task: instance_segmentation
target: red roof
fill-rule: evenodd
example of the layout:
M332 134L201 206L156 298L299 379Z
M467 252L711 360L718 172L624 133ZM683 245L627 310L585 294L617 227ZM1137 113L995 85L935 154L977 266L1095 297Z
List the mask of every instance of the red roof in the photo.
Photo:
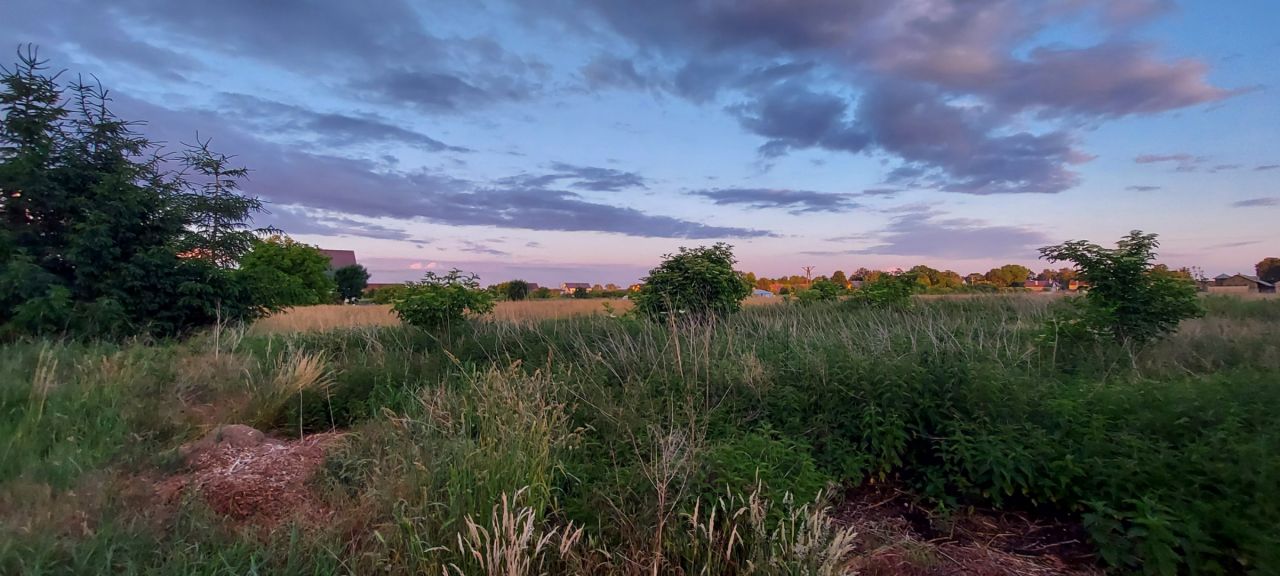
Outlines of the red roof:
M330 262L330 268L337 269L358 264L353 250L338 250L320 249L320 252L329 258Z

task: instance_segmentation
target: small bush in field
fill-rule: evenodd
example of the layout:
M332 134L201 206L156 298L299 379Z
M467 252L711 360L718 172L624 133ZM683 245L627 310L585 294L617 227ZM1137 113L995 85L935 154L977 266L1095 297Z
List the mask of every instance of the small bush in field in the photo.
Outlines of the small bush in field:
M405 323L432 331L446 330L466 322L469 316L479 316L491 312L495 306L492 293L480 287L477 276L454 269L442 276L428 271L421 282L407 284L400 298L393 303L392 309Z
M849 301L856 305L896 308L905 308L911 305L911 297L919 287L916 274L909 272L897 272L882 275L877 279L867 282L857 291Z
M1084 241L1073 241L1040 249L1042 257L1052 262L1067 261L1075 263L1080 279L1089 285L1087 296L1072 302L1072 306L1057 317L1056 328L1068 327L1070 335L1104 337L1126 345L1139 345L1172 334L1182 320L1203 315L1203 309L1198 300L1193 281L1154 264L1158 243L1155 235L1135 230L1120 240L1114 250Z
M844 292L844 287L834 282L827 280L817 280L811 284L809 288L801 291L796 294L797 301L801 304L811 304L821 302L835 302Z
M650 271L639 291L632 296L637 312L644 316L655 319L664 319L672 315L699 318L736 312L740 309L742 300L750 294L751 286L738 271L734 270L735 259L730 244L718 243L713 246L690 249L681 247L678 253L666 255L660 265Z

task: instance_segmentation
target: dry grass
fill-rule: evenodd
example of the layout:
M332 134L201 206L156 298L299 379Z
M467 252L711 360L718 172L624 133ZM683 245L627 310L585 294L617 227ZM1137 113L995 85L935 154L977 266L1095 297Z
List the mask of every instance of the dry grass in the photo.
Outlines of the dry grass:
M392 312L389 305L317 305L294 308L258 321L251 328L251 333L264 334L322 331L344 328L399 325L400 321ZM498 302L491 319L519 323L593 314L622 314L633 308L633 303L626 299L565 299L515 301ZM751 297L743 301L746 306L762 305L780 302L781 298Z

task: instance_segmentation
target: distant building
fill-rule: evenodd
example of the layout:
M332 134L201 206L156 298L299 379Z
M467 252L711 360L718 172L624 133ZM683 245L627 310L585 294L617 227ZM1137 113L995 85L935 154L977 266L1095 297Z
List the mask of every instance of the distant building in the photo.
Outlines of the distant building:
M329 265L330 269L334 270L345 267L356 265L357 261L353 250L338 250L320 249L319 251L329 258Z
M766 290L758 289L754 289L752 292L752 296L761 297L774 297L774 293L770 291Z
M561 289L564 293L571 293L579 289L589 291L592 287L590 283L572 282L567 282L562 284Z
M1057 289L1058 287L1057 283L1051 280L1029 280L1024 283L1024 287L1032 290L1047 291L1051 291Z
M1264 281L1255 276L1241 274L1229 275L1223 274L1214 278L1213 284L1207 287L1210 293L1276 293L1276 287L1274 283Z

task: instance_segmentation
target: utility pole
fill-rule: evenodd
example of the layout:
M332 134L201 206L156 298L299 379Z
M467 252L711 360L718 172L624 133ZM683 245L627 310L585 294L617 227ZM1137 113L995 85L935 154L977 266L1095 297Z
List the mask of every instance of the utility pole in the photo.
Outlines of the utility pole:
M803 266L802 268L805 272L806 281L809 283L812 283L812 271L816 266Z

